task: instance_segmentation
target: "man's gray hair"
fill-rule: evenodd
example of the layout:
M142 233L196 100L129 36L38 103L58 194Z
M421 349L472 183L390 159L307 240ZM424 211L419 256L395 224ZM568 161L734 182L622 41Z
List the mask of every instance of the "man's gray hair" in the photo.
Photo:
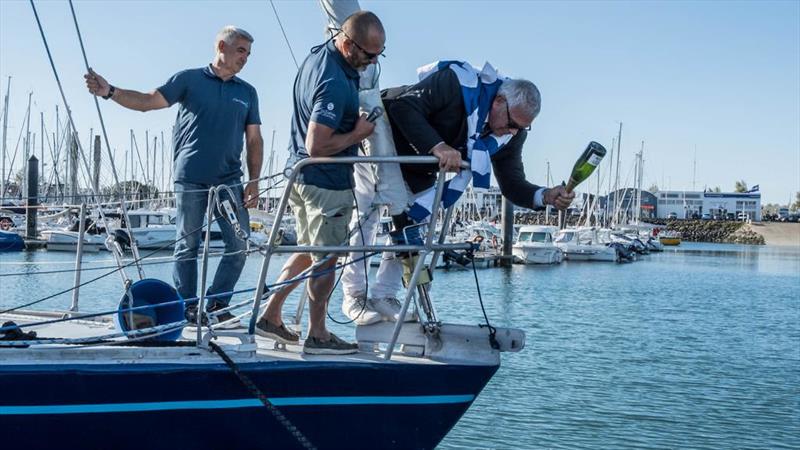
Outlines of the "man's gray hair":
M239 38L244 39L253 44L254 40L251 34L246 31L233 25L229 25L222 28L217 35L215 41L215 48L220 41L224 41L227 45L233 45L235 41Z
M534 119L539 114L541 107L541 99L539 91L535 84L527 80L521 79L506 79L501 85L498 91L498 95L502 95L507 100L509 108L520 107Z

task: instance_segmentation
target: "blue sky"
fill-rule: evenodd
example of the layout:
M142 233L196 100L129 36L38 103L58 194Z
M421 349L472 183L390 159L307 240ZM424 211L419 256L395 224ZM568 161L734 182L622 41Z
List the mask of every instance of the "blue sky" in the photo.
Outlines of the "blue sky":
M576 158L591 139L608 146L623 121L621 183L629 178L635 154L645 141L645 188L655 183L663 189L692 189L694 151L697 155L696 185L732 190L736 179L760 185L763 202L787 202L800 187L800 2L688 1L652 2L364 1L360 5L379 14L387 31L387 58L382 59L382 87L413 83L417 67L438 59L463 59L478 65L488 60L506 75L531 79L542 91L543 106L524 151L525 168L530 180L543 185L547 160L557 182L567 177ZM269 2L171 1L78 1L74 2L90 64L115 85L146 91L156 88L177 70L205 65L213 58L213 36L225 24L236 24L255 35L252 57L240 76L258 88L266 151L274 128L279 165L285 162L294 66ZM0 1L0 93L5 94L8 75L12 76L8 145L13 153L26 108L27 92L34 91L31 129L39 134L39 113L44 111L46 127L51 128L60 99L29 2ZM84 146L90 128L99 129L99 120L83 84L84 64L67 2L36 2ZM109 102L101 102L111 144L120 158L129 146L129 129L133 128L142 147L145 132L168 135L178 107L145 114L129 111ZM274 2L297 57L302 59L312 46L322 41L323 14L315 1ZM605 164L600 175L607 185Z

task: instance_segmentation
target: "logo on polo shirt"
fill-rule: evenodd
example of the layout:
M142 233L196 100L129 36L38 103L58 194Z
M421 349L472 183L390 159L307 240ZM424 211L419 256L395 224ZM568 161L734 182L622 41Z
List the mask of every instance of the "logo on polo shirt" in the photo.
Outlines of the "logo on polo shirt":
M329 102L326 106L327 110L329 111L333 111L334 109L334 104L331 102Z
M249 104L246 102L238 98L233 98L232 100L235 102L242 104L245 108L249 108Z

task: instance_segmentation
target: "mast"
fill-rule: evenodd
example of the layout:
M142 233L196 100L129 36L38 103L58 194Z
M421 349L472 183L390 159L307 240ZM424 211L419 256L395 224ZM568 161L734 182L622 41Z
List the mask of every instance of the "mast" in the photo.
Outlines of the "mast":
M0 199L5 198L6 186L6 171L7 133L8 111L11 78L9 75L8 79L7 88L4 103L3 129L2 138L2 167L0 170Z
M134 151L135 139L134 134L132 129L130 130L131 146L131 180L134 181L136 180L136 167L134 159Z
M156 165L157 157L156 159L157 143L157 136L154 136L153 153L152 182L152 184L155 188L156 182Z
M26 115L26 136L24 148L25 152L25 155L23 163L23 176L24 182L22 187L24 190L26 197L27 195L27 175L28 159L30 155L30 136L31 138L30 129L30 111L32 95L30 91L29 96L28 105Z
M270 153L268 167L268 174L269 176L273 175L273 168L275 152L274 146L276 131L274 128L272 132ZM272 188L273 180L270 178L268 181L267 202L266 200L265 210L269 212L271 203L272 193Z
M148 180L150 174L149 167L149 130L145 130L145 160L144 171L143 175L145 184L148 185L150 184Z
M616 170L614 189L615 193L615 198L619 188L619 176L620 162L621 144L622 122L620 122L617 140ZM616 207L615 209L614 214L614 223L616 224L617 220L617 216L618 212Z
M165 170L164 164L165 162L165 152L164 135L162 129L161 134L161 179L160 181L162 194L167 190L165 184L164 172Z
M60 159L60 145L58 140L60 136L59 127L59 108L57 103L55 107L56 114L55 133L53 137L54 153L55 157L53 163L56 177L56 188L58 193L59 191L61 195L60 200L63 204L63 190L61 186L59 174L58 169L58 163Z
M643 159L644 141L642 141L640 151L638 155L638 171L637 175L638 177L637 198L636 213L635 219L637 224L640 222L641 216L642 192L643 176Z
M41 167L40 175L41 179L45 180L48 178L45 176L44 169L45 164L44 161L44 145L46 138L44 131L44 123L43 112L40 112L40 125L41 129L40 134L40 149L41 157L40 161Z
M546 163L547 167L546 178L546 182L545 182L547 186L551 186L551 176L550 163L548 159ZM545 211L545 224L549 225L549 219L551 207L550 205L547 205Z
M613 162L614 154L614 150L616 143L616 137L612 137L611 152L608 159L609 163L609 167L608 188L607 192L605 210L604 221L606 226L609 227L611 226L610 213L611 213L610 204L611 204L610 199L612 191L612 176L614 171Z

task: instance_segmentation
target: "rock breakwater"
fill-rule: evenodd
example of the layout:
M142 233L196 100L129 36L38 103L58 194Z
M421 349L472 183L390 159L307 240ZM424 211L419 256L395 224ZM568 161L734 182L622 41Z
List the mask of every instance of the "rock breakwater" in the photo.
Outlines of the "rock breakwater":
M698 242L729 243L759 245L764 245L765 241L763 236L753 230L750 224L743 222L725 221L693 220L648 219L648 223L665 227L667 230L680 232L684 241Z

